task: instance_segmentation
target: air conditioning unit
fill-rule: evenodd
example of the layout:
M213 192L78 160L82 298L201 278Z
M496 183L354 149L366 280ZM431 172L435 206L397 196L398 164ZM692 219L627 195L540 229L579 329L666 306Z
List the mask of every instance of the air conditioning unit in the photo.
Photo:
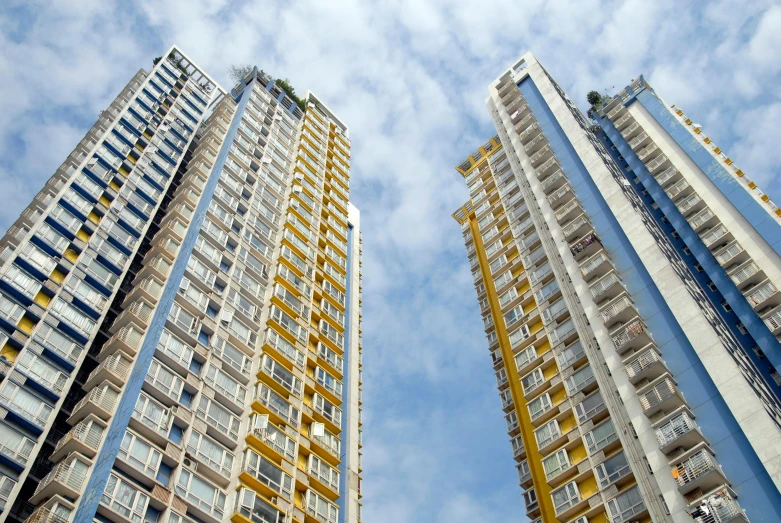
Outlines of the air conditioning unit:
M191 458L185 457L183 460L183 466L187 468L194 472L198 471L197 470L197 463L193 460Z

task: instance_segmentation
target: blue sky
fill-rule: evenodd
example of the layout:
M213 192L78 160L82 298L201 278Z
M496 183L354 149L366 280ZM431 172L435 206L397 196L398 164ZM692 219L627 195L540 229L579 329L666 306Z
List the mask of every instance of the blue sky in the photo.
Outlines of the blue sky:
M362 210L364 248L365 520L374 523L524 521L522 504L460 232L450 214L469 197L453 167L494 133L484 105L487 84L522 53L530 49L577 103L584 107L587 90L616 91L642 72L667 102L682 106L760 187L781 203L781 94L781 6L767 0L692 2L655 1L485 1L453 0L431 3L415 0L364 2L231 2L219 0L46 2L5 0L0 8L0 164L0 229L6 229L132 74L175 43L226 87L230 84L226 70L232 64L253 63L276 76L288 77L301 94L309 87L349 124L353 144L352 199Z

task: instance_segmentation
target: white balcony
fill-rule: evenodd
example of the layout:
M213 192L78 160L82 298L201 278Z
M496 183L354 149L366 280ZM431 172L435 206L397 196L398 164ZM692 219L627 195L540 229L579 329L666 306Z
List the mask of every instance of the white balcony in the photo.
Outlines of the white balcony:
M650 336L642 320L639 317L621 326L610 333L611 338L619 354L623 354L630 349L641 347L651 341Z
M652 381L659 377L667 371L666 367L655 347L652 346L627 363L626 362L625 369L630 382L634 385L645 379Z
M627 321L637 314L637 312L632 301L625 292L603 306L600 311L600 315L605 326L610 327L616 323Z
M80 465L83 462L73 459L80 463L59 463L45 476L37 486L34 494L30 499L31 503L36 504L50 497L57 495L70 499L78 499L85 480L87 468Z
M656 437L661 451L666 454L677 448L681 447L685 449L689 449L705 441L704 437L687 409L684 409L660 426L655 431Z
M781 301L781 297L775 285L771 281L767 280L745 291L745 295L747 300L754 310L757 310L761 308L778 305Z
M650 384L646 387L638 391L639 399L646 416L651 417L655 414L661 411L669 412L683 405L685 401L670 377L666 376L658 381Z
M678 489L683 495L698 488L704 492L708 492L718 487L718 486L727 484L727 480L719 465L711 453L707 450L703 448L677 464L676 470L677 474L675 477Z

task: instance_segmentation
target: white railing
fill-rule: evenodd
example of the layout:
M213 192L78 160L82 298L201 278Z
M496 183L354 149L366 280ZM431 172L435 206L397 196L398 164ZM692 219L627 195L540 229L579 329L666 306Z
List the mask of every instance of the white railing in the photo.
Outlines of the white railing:
M694 207L698 203L702 200L698 194L694 193L680 201L675 203L681 213L684 214Z
M638 375L644 370L656 363L660 361L659 355L653 350L648 350L640 355L640 356L628 364L626 366L626 371L629 378L632 378Z
M549 205L554 206L554 204L560 200L569 192L571 192L571 188L569 184L565 184L565 185L555 191L555 192L548 196Z
M670 187L665 191L670 198L674 198L678 195L685 189L690 186L685 179L681 179Z
M747 300L751 303L752 307L756 307L762 303L777 292L777 288L769 281L762 284L747 296Z
M562 171L558 170L557 172L541 183L541 189L545 192L556 183L566 179Z
M765 324L772 330L774 331L777 329L781 328L781 308L777 309L770 315L764 319Z
M627 326L621 328L621 332L612 336L612 340L616 348L618 349L639 336L645 331L645 327L640 319L636 319L628 324Z
M651 144L647 146L636 154L641 161L647 157L654 151L658 149L658 147L655 143L651 143ZM641 133L637 138L641 137L646 133Z
M636 130L640 127L638 122L636 122L631 125L621 132L621 134L624 139L628 139L629 136Z
M707 230L701 237L701 239L708 248L718 240L728 233L727 229L721 224L713 228Z
M685 411L674 417L655 431L660 447L667 446L675 441L684 434L696 429L698 427Z
M102 437L102 432L97 432L94 430L90 430L92 425L86 422L80 422L63 437L57 444L55 451L63 447L68 441L73 440L81 441L93 450L97 450L100 444Z
M595 299L605 292L608 289L615 284L620 282L618 276L614 273L610 273L599 280L593 285L590 288L591 293L593 298Z
M538 167L536 168L538 175L538 177L542 178L541 174L555 164L557 164L557 159L554 157L548 160Z
M536 162L537 162L547 154L552 154L552 150L551 150L549 145L543 148L539 151L530 157L530 160L533 166Z
M629 146L634 150L635 147L645 139L649 136L648 135L647 132L643 132L628 142Z
M652 172L661 165L667 160L667 157L663 154L661 154L655 158L648 163L647 165L647 169L651 172Z
M605 253L601 251L586 260L580 267L582 276L586 277L594 270L598 267L603 263L609 261Z
M682 487L703 475L717 468L718 466L712 456L706 450L701 450L693 455L677 466L677 470L678 474L676 480L679 487Z
M574 209L579 206L579 201L574 197L567 202L567 203L557 210L555 214L557 221Z
M661 185L663 185L672 178L678 173L677 169L673 166L671 166L656 176L657 182Z
M701 515L695 518L696 523L725 523L733 521L739 518L748 521L744 511L725 489L709 496L705 499L699 502L701 508L705 507L709 510L700 510Z
M613 125L618 129L628 122L631 117L631 113L627 113L616 121Z
M85 405L88 403L92 403L98 406L108 412L113 412L114 404L116 400L116 396L111 396L107 394L105 389L92 389L84 398L77 403L73 410L74 413L80 410Z
M73 490L77 492L81 489L83 483L86 476L83 472L77 470L70 464L59 463L51 472L47 474L44 478L38 485L35 492L36 496L45 487L54 481L60 483L69 487Z
M692 216L688 221L690 225L694 230L704 223L714 216L713 211L709 208L705 208Z
M569 237L572 233L576 232L579 228L588 223L588 219L585 214L581 214L580 216L576 218L561 229L565 237Z
M730 276L734 283L738 285L742 283L760 271L758 267L752 260L749 264L743 267L734 273Z
M620 312L632 306L632 302L627 295L621 295L618 299L614 300L604 309L600 312L603 322L607 322L614 317Z
M675 395L676 391L675 387L669 379L667 378L658 383L649 391L639 397L641 405L644 411L646 411L660 404L669 398Z

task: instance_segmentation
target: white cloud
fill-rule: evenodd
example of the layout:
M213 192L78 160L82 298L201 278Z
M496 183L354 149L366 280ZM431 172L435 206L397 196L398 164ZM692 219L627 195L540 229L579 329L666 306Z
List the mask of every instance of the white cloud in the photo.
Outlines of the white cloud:
M301 93L310 87L350 126L353 145L352 198L361 209L364 232L365 453L365 520L399 523L425 521L510 521L523 511L459 228L449 215L469 197L453 167L495 132L483 104L487 84L523 52L531 49L574 99L584 104L587 90L618 90L643 71L667 102L681 104L737 162L771 194L779 194L777 142L779 138L778 59L781 10L769 0L693 3L512 1L476 2L470 0L346 2L296 1L281 3L217 0L141 1L138 5L121 2L12 2L0 10L0 101L0 192L19 195L0 210L0 224L6 227L57 166L80 135L131 76L174 42L226 87L229 64L253 63L273 74L289 78Z

